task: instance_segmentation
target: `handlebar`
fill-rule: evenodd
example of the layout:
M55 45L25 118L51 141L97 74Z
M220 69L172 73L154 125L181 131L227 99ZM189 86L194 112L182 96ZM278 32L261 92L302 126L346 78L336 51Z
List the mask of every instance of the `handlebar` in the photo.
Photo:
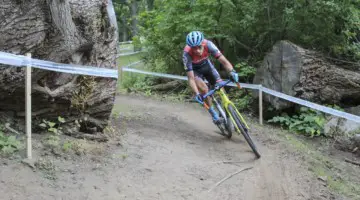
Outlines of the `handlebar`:
M203 96L203 99L207 98L207 97L212 95L215 91L219 90L231 82L233 82L230 79L229 80L220 82L220 84L216 84L214 89L211 90ZM236 83L239 89L241 88L240 84L238 83Z
M206 97L213 95L211 94L215 93L215 91L219 90L231 82L233 82L230 79L229 80L220 82L220 84L216 84L214 89L210 90L209 92L204 95L203 94L203 99L208 98ZM204 100L203 105L208 111L209 107ZM238 88L241 89L240 83L236 83Z

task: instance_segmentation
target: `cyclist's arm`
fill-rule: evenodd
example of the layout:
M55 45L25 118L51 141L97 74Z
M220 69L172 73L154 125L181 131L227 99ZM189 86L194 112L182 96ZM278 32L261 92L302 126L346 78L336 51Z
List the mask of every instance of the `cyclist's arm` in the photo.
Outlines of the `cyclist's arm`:
M233 68L233 66L232 65L220 51L213 42L209 41L207 43L209 51L214 58L215 58L220 62L227 72L230 72Z
M183 55L183 62L186 72L187 72L188 82L191 88L195 94L198 94L199 92L197 86L195 82L195 78L194 73L192 67L192 59L190 55L186 52L184 50Z
M229 72L233 70L233 65L228 61L224 55L221 55L218 59L218 60L223 66L226 70L228 72Z

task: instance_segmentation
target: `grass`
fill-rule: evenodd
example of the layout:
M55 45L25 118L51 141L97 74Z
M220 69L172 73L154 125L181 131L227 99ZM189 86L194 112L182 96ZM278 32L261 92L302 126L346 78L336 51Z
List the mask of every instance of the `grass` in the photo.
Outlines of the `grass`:
M141 53L134 54L132 55L122 56L117 59L119 66L125 66L131 63L141 60L144 54L143 52ZM134 52L132 44L124 44L119 46L120 50L119 53L130 53Z
M144 55L144 53L142 52L140 53L125 56L121 56L117 59L119 67L121 66L125 66L131 63L138 61L142 59L142 55Z

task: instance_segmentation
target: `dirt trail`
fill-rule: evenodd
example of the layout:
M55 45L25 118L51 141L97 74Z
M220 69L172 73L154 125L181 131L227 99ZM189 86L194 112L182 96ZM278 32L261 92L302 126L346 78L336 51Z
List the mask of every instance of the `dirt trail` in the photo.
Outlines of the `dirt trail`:
M104 155L96 157L90 155L78 158L74 160L70 159L57 158L53 159L57 178L53 180L40 176L41 172L34 172L28 167L7 161L5 165L1 165L0 178L0 199L74 199L110 200L114 199L145 200L193 199L230 200L303 200L336 199L316 178L312 177L308 171L302 167L303 161L301 156L297 156L283 148L276 141L272 140L268 129L250 123L253 135L262 155L262 159L256 160L251 150L241 136L235 135L229 140L216 133L217 129L212 123L207 113L194 104L185 104L173 103L150 100L143 97L118 96L114 110L114 115L118 117L112 121L124 133L120 146L108 144ZM220 180L237 171L248 167L252 168L235 175L214 187Z

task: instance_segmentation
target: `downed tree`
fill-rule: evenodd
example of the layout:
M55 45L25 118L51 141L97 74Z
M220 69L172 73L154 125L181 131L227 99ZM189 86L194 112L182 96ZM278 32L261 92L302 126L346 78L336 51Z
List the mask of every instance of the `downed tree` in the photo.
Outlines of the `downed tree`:
M338 67L328 61L316 52L302 48L288 41L281 41L274 45L272 50L265 58L261 67L258 69L254 79L254 84L261 84L265 87L293 96L306 100L322 104L334 104L348 107L360 105L360 72ZM278 110L282 110L293 106L293 104L270 95L265 95L264 100L269 103ZM254 95L258 95L255 91Z
M116 68L116 59L118 36L116 20L111 0L31 0L23 1L3 0L0 6L0 32L0 51L23 55L29 52L34 58L62 63L69 63L96 66L104 68ZM37 69L33 69L32 76L32 105L33 127L37 127L42 119L51 120L60 116L66 119L67 125L71 126L73 122L86 116L87 120L82 120L79 129L83 132L88 132L87 130L96 127L100 132L105 128L113 106L116 88L116 80L109 78L103 78L62 73ZM23 68L0 65L0 113L10 117L5 120L14 124L14 119L23 121L25 107L24 78L25 72ZM20 130L24 128L19 126Z

